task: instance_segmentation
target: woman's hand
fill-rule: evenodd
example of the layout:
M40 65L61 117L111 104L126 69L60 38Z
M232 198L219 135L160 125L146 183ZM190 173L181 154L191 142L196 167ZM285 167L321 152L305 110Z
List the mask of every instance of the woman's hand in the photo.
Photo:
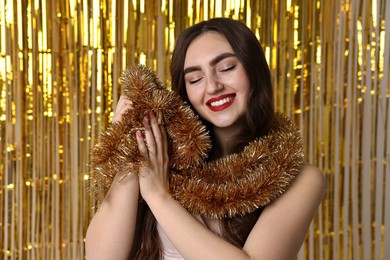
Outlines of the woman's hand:
M140 168L139 176L140 192L143 198L147 202L153 196L169 196L168 162L168 146L167 135L162 125L158 125L156 117L152 111L144 118L143 122L145 130L144 136L140 129L136 133L136 137L139 150L141 154L145 157L149 164L148 166Z
M133 103L127 96L123 95L121 95L117 103L112 120L112 124L119 123L122 119L124 114L128 111L132 109L133 109ZM132 176L129 178L130 177L127 172L118 172L115 176L113 183L118 182L118 183L124 181L136 181L138 184L138 177L136 174L132 174L136 176ZM127 178L123 179L126 175Z
M133 108L132 104L133 104L131 100L126 96L125 95L121 95L119 100L115 109L114 115L112 121L112 123L116 123L120 121L121 120L124 113L128 110Z

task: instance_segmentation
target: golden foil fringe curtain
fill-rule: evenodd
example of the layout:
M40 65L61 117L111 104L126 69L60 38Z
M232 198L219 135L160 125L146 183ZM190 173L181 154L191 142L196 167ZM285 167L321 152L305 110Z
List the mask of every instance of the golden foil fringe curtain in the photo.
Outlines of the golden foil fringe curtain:
M22 1L0 0L0 227L0 259L80 259L84 257L84 235L93 213L94 200L87 195L90 148L99 141L99 133L105 129L111 120L113 110L121 92L119 77L123 69L132 63L143 63L157 71L160 78L169 84L168 74L170 57L176 37L182 29L197 22L214 17L224 16L242 20L253 30L261 41L271 68L276 93L275 100L277 109L291 116L302 130L307 160L322 169L327 178L327 191L297 259L390 259L390 107L389 63L390 59L390 3L385 0L306 0L264 1L238 0L234 1L206 0L178 1L169 0L119 1L73 1L28 0Z

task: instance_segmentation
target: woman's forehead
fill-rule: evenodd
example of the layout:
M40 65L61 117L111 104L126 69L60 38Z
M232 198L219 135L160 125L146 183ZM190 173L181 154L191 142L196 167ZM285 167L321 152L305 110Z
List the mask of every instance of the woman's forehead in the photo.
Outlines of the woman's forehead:
M215 58L215 57L220 55L224 53L230 53L235 54L230 44L224 35L218 32L211 31L202 34L193 40L189 46L186 53L185 62L184 61L185 66L191 66L194 64L201 62L208 62Z

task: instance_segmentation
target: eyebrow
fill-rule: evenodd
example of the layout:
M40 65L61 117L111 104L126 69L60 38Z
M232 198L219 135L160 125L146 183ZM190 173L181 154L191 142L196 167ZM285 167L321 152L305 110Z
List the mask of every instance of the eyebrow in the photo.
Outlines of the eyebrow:
M209 62L210 66L214 66L215 65L221 61L227 58L232 57L236 57L236 55L232 53L222 53L214 58ZM184 75L187 75L185 74L195 71L199 71L200 69L201 71L200 66L192 66L184 69Z

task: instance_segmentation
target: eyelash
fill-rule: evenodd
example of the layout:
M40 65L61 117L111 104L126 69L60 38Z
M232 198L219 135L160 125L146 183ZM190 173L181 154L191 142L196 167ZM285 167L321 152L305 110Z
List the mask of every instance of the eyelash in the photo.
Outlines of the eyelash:
M202 78L198 78L198 79L190 81L189 80L189 84L194 84L200 81Z
M224 69L220 70L220 72L226 72L234 69L235 67L235 65L231 65L233 66L230 66Z
M219 71L220 72L227 72L233 70L236 66L237 65L234 65L230 66ZM192 80L189 81L189 84L195 84L201 80L203 78L199 78L195 80L190 81Z

